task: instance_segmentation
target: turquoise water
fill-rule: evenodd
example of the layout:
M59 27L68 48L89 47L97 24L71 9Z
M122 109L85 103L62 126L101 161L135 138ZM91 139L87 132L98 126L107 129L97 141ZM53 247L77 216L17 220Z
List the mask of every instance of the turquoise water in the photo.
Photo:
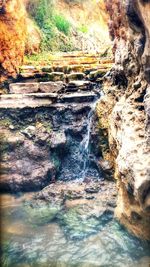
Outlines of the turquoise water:
M2 200L2 241L2 267L88 267L94 267L98 266L107 267L149 267L150 259L150 244L141 241L131 235L114 219L112 214L108 212L104 213L101 217L89 216L87 220L87 213L86 206L78 205L72 209L71 208L66 210L55 207L46 206L41 208L38 207L37 211L27 206L22 197L18 198L8 195L3 195Z

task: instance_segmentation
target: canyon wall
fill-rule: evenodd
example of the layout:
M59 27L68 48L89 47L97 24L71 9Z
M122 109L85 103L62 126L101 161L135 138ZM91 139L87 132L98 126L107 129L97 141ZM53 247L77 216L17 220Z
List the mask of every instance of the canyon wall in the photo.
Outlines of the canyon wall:
M10 77L16 77L20 66L23 62L23 58L25 53L30 54L38 53L40 45L41 39L41 35L40 31L33 21L28 15L26 11L26 6L27 2L26 0L22 1L16 0L7 0L5 1L0 1L0 82L2 82L6 79Z
M113 53L114 51L115 64L109 73L104 77L103 86L104 95L98 104L97 109L101 130L103 134L109 141L109 146L103 152L104 158L108 159L113 163L118 187L118 203L116 211L116 215L120 222L125 225L128 229L136 235L144 239L150 239L150 148L150 59L150 18L148 14L150 13L150 1L143 1L139 0L127 1L111 0L113 1L106 1L107 10L110 16L109 26L111 38L114 42Z
M8 0L4 1L0 1L0 82L2 82L6 77L11 76L15 77L19 66L22 62L24 53L25 51L26 29L26 15L24 6L23 1L15 0Z

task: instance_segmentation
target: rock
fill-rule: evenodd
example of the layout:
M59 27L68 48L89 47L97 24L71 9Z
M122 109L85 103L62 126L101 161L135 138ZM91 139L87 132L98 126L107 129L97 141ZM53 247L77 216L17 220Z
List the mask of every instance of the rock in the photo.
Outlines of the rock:
M63 82L59 81L60 82L40 82L39 87L40 91L43 93L59 93L64 87L64 86Z
M64 73L62 72L50 72L52 73L47 73L47 77L49 80L50 81L56 82L57 81L64 81L65 77Z
M24 108L36 108L41 106L45 107L49 106L57 101L57 99L58 95L55 93L32 93L28 94L12 94L2 95L1 98L0 108L17 108L15 109Z
M24 72L20 72L19 77L19 78L24 79L35 79L36 77L36 73L31 71L27 71L29 72L26 71Z
M100 189L99 187L94 188L92 187L86 187L85 190L86 192L91 194L98 193Z
M14 130L15 128L15 126L11 125L9 127L10 130Z
M110 171L112 168L112 166L111 166L109 161L104 160L100 160L99 162L101 167L104 171Z
M149 171L150 159L149 140L150 140L149 101L149 78L148 76L150 63L149 60L150 49L149 40L150 33L148 29L150 24L148 16L148 12L150 12L150 5L149 1L137 1L135 6L132 1L118 1L113 10L109 8L109 3L106 3L111 18L110 33L115 41L114 46L115 64L108 74L104 77L103 88L104 96L101 100L98 106L99 122L101 135L107 137L107 146L104 147L104 139L101 140L100 145L105 150L101 150L104 160L108 160L115 169L115 178L117 179L118 193L118 197L117 206L115 214L119 221L124 225L134 234L142 239L150 240L150 230L149 225L150 217L149 208L150 210L149 201L150 179ZM122 19L121 25L116 19L117 12ZM142 33L146 31L146 35Z
M29 138L31 138L35 136L36 127L35 126L31 126L31 125L26 128L26 129L21 131L21 133L22 133Z
M70 74L69 74L66 76L68 80L69 81L82 80L85 78L85 74L83 73L72 73Z
M22 71L28 71L29 70L35 72L33 71L37 71L36 67L31 65L22 65L19 69Z
M79 199L83 198L84 194L84 192L78 191L77 192L75 191L68 190L65 194L65 196L64 194L65 199Z
M106 74L107 72L107 70L106 69L103 69L99 70L93 71L89 73L89 80L93 81L94 79L94 81L100 78Z
M55 167L51 162L49 162L43 161L41 166L37 163L26 158L22 158L21 160L15 160L15 164L16 165L11 165L14 164L14 163L10 161L9 167L8 164L4 163L2 167L5 173L2 176L1 187L1 191L10 192L19 192L21 191L26 192L30 192L36 190L40 190L48 184L54 180L56 172Z
M44 66L41 70L43 71L41 72L46 72L51 73L53 70L52 66Z
M50 205L52 204L47 204L41 201L42 202L37 202L35 203L32 201L31 205L30 202L25 204L24 210L26 215L28 219L28 222L32 224L33 225L43 225L49 223L56 218L57 215L60 210L60 207L55 205L56 206Z
M71 91L84 90L86 91L87 89L87 91L92 89L92 84L88 81L80 80L82 81L78 80L80 81L71 81L69 82L67 87L67 91Z
M135 82L133 86L134 86L134 89L139 89L141 86L142 85L141 82L137 81L138 82Z
M92 91L91 93L78 93L66 94L62 95L59 99L60 102L64 102L69 103L74 102L79 103L86 102L90 102L94 101L95 97L96 99L96 93L95 95Z
M34 83L13 83L9 85L9 89L11 94L24 94L33 93L37 93L39 89L39 84L36 82L32 82Z
M53 132L51 135L50 141L51 143L51 148L56 149L65 148L66 143L67 141L66 136L64 132Z
M84 66L82 65L70 65L72 66L68 66L67 73L77 72L78 73L83 73L84 71Z

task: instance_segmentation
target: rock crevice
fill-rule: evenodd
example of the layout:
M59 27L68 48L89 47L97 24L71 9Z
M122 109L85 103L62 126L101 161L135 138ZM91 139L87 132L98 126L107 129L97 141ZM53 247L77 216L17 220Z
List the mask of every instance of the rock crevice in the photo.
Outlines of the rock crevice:
M150 10L150 5L149 1L140 1L107 1L107 8L110 15L110 32L114 40L114 47L115 65L107 75L105 75L103 86L104 96L100 101L97 110L99 116L99 120L103 129L107 134L109 141L109 147L107 151L103 156L113 162L119 191L118 196L118 205L116 209L116 215L122 224L123 224L136 235L144 239L150 239L150 228L149 224L150 220L150 148L149 140L150 136L149 112L150 100L149 96L150 88L149 84L150 70L150 65L149 58L150 52L149 31L150 25L148 13ZM117 14L120 8L125 15L120 24ZM113 9L108 5L112 5Z

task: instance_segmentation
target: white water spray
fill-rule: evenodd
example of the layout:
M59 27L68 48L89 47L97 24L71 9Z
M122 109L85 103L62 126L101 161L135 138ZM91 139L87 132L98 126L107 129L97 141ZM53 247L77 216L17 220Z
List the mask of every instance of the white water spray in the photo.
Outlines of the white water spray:
M91 109L88 115L87 122L87 133L83 139L80 145L80 149L83 159L83 169L81 173L82 180L83 179L84 179L86 175L86 171L88 163L89 157L89 148L90 138L92 123L92 118L96 107L97 101L97 100L91 105Z

